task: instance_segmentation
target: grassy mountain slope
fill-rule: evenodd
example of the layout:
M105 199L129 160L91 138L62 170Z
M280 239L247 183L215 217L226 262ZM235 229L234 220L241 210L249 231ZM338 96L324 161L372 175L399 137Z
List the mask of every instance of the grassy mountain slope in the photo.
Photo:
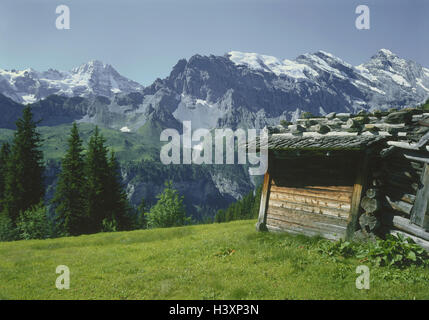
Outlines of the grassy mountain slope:
M46 240L21 241L0 244L0 298L7 299L228 299L429 299L427 284L429 277L429 270L414 268L403 270L371 267L371 290L358 290L355 286L357 266L363 263L355 259L350 259L335 261L318 253L317 239L285 234L259 233L254 230L255 220L219 224L191 226L177 228L146 230L115 233L102 233L94 235ZM69 266L71 274L69 290L59 290L54 286L58 275L54 272L59 264Z
M106 139L106 145L115 151L126 177L124 183L132 187L133 191L130 198L132 204L137 206L143 197L149 207L157 202L156 195L163 191L165 180L173 180L174 185L185 198L185 203L189 215L193 216L197 221L202 221L206 217L213 217L218 209L225 208L232 202L236 200L231 194L239 193L243 195L247 194L253 187L246 173L246 169L239 165L165 165L160 162L160 143L159 139L162 128L156 121L149 121L136 132L126 133L104 127L100 127L101 132ZM59 162L66 152L67 142L72 124L65 124L51 127L44 126L37 128L44 140L42 148L46 160L50 160L47 169L47 200L53 196L56 180L56 175L59 170ZM86 146L96 126L88 123L81 123L78 125L80 134ZM0 145L6 141L12 142L13 137L13 130L7 129L0 129ZM212 175L227 180L222 183L231 189L230 193L221 193L226 190L219 190L213 181Z

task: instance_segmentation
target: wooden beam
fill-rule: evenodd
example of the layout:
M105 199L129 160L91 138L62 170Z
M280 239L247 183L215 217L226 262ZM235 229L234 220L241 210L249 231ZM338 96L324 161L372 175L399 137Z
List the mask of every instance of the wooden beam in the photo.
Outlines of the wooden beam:
M429 230L429 164L425 164L425 167L422 173L421 182L421 186L417 192L416 198L413 207L411 211L411 219L410 217L411 222L421 227L426 230Z
M258 219L256 226L257 231L267 231L266 222L266 216L269 199L270 187L271 183L271 179L270 174L268 169L264 176L264 180L261 194L261 198L259 214Z
M429 232L427 232L422 228L415 225L409 220L405 218L398 216L394 216L393 219L393 226L394 226L399 229L423 239L429 241Z
M368 174L368 167L369 155L364 153L364 157L360 163L357 174L353 190L351 205L351 209L348 221L347 231L346 234L346 238L350 240L352 239L357 226L360 210L360 203L363 189L367 182Z
M385 198L388 203L392 209L406 214L406 215L410 215L413 205L409 203L399 200L395 201L390 198L390 197L386 195Z
M413 144L405 141L387 141L387 143L389 146L393 146L404 149L413 150L419 150L419 146L417 144Z
M426 164L429 164L429 156L426 155L426 156L419 153L413 152L414 151L410 151L408 152L404 152L404 156L405 158L413 161L422 162ZM429 149L429 146L428 147Z

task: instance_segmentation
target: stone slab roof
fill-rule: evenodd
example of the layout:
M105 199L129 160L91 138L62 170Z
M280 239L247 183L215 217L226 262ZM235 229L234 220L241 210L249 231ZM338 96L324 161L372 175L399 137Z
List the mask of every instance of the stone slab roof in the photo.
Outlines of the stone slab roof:
M419 150L429 152L429 112L416 108L409 108L404 110L381 111L371 114L363 112L356 115L345 113L332 113L325 116L299 119L294 123L284 123L268 128L269 134L269 149L274 150L312 149L329 150L361 150L377 145L382 145L386 148L391 147ZM249 145L255 144L251 142Z
M284 134L274 134L269 137L268 144L268 148L271 150L286 150L290 149L303 150L307 149L326 150L363 150L381 141L386 140L386 137L380 136L361 136L363 135L342 136L328 135L295 137Z

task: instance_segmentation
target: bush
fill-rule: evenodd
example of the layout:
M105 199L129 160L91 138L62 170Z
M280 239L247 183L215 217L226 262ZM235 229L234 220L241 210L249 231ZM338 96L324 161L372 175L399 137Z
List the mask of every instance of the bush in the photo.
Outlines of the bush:
M158 202L152 207L150 211L147 215L147 223L149 228L182 226L190 222L190 218L187 218L185 208L183 202L183 196L181 197L176 190L172 188L172 181L165 182L165 189L161 194L157 196Z
M360 243L344 241L341 240L337 242L322 241L319 248L319 251L326 255L331 257L340 256L347 258L350 257L354 257L368 261L378 266L394 266L400 268L413 265L429 267L429 253L427 252L410 238L405 239L402 235L395 236L393 235L387 235L385 240L378 239L373 243Z
M102 232L116 232L118 228L117 225L117 223L115 219L108 219L106 218L102 220Z
M5 214L0 214L0 241L12 241L17 239L18 237L17 231L12 222L10 218Z
M40 204L31 209L21 212L18 218L17 225L17 229L19 236L19 238L27 240L30 239L44 239L49 238L52 234L52 228L51 224L48 219L46 207Z

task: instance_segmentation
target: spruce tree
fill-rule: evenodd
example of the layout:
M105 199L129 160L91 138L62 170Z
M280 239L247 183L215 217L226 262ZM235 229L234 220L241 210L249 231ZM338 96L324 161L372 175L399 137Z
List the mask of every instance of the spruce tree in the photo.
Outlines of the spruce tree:
M82 142L76 123L73 124L68 141L68 148L64 157L61 163L61 170L59 177L53 202L55 206L57 224L60 230L63 235L78 235L86 232L87 221L86 217L85 202L86 198L85 193L86 182L84 170L84 162Z
M126 192L124 190L122 185L121 180L120 168L114 152L112 150L109 160L108 164L109 168L108 175L109 183L108 187L106 191L107 207L108 213L106 218L111 221L117 226L118 230L126 230L130 228L132 223L131 221L130 212L131 208L128 201Z
M6 142L5 144L4 142L0 150L0 214L3 210L4 193L5 189L5 180L7 172L7 167L10 154L10 145Z
M4 210L11 220L13 224L15 224L19 214L39 204L43 199L45 192L43 177L44 171L43 154L40 149L42 141L40 135L37 131L37 124L33 119L33 114L29 105L23 109L23 117L16 122L17 129L14 136L10 157L8 163L5 180L4 203Z
M103 227L103 221L105 218L109 218L110 204L107 194L108 194L107 189L111 183L110 174L110 168L107 156L108 156L108 151L105 145L105 139L101 134L97 126L94 133L91 137L88 146L85 164L85 174L87 178L86 191L86 207L87 215L89 219L88 224L88 232L93 233L102 231Z

